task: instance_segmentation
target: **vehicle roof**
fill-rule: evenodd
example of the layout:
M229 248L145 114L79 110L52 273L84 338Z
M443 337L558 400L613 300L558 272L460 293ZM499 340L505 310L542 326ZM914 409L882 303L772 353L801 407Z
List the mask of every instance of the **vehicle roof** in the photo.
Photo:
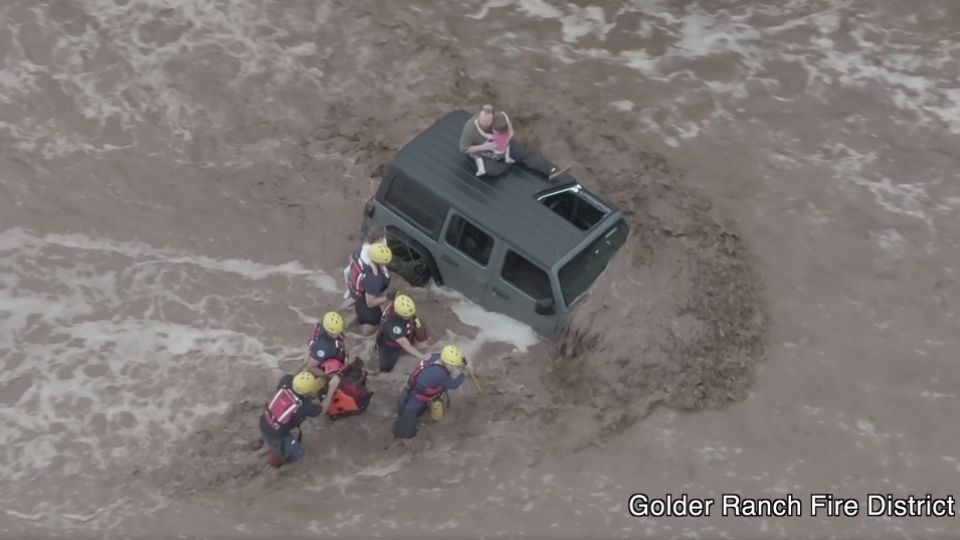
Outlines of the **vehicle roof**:
M460 109L444 116L404 146L394 159L392 167L417 181L444 199L467 218L493 235L507 240L533 261L549 269L593 231L583 231L539 202L536 198L544 193L576 185L576 180L560 183L550 182L541 175L522 166L514 166L501 176L494 178L481 178L476 176L474 162L459 151L459 140L463 126L473 115Z

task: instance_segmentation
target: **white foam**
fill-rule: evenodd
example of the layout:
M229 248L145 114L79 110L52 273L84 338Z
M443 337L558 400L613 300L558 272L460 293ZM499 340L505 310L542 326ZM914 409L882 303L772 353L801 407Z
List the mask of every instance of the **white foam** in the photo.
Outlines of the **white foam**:
M241 392L244 376L222 378L217 392L209 392L208 383L222 373L259 372L276 368L284 359L302 357L304 341L277 339L277 326L298 322L277 317L271 305L302 302L303 288L325 282L298 263L275 265L238 259L217 259L168 248L156 248L141 242L122 242L79 235L40 235L17 227L0 233L0 353L17 352L24 360L0 371L0 385L27 385L11 406L0 406L0 445L9 449L9 459L0 464L0 475L12 482L12 494L61 459L60 445L83 445L90 450L71 457L63 473L87 475L134 456L172 455L175 443L199 420L225 413ZM258 280L274 275L289 277L293 286L276 289L276 283L262 284ZM107 432L93 431L91 421L99 422ZM59 431L50 428L54 422L64 425ZM101 436L111 438L104 448ZM273 302L259 302L266 296Z
M869 421L861 419L858 419L856 423L858 429L864 434L876 438L877 434L875 427L873 423Z
M680 138L687 139L697 137L700 133L700 129L699 125L694 122L685 122L685 123L675 126L676 131L677 129L677 134Z
M647 51L643 50L626 50L618 53L613 59L621 64L642 74L655 75L657 71L656 68L658 59L651 57Z
M297 56L307 56L311 55L316 54L317 51L316 44L311 42L307 42L302 44L292 47L285 49L290 53Z
M940 102L945 104L943 106L937 105L937 100L930 100L930 102L925 102L922 107L926 111L934 114L949 126L951 133L956 134L960 134L960 89L954 88L940 88L939 92L943 98Z
M541 340L531 327L503 314L495 313L486 310L456 291L445 287L441 288L431 283L430 290L433 294L446 297L453 300L451 308L462 323L477 329L477 335L471 343L465 346L464 353L468 356L475 352L485 343L492 342L512 344L519 351L524 352Z
M12 96L28 92L35 84L35 76L22 66L14 68L8 68L0 70L0 103L12 103Z
M729 52L735 52L748 57L754 52L753 47L745 43L758 41L761 37L760 32L750 26L726 23L706 14L691 14L684 18L679 34L679 38L673 47L687 56L694 57Z
M960 133L960 91L950 82L914 73L922 68L937 71L950 61L952 52L958 50L958 44L942 42L924 51L890 42L886 36L881 43L866 38L868 28L875 35L877 29L865 22L849 32L858 44L858 49L851 51L840 51L833 48L822 50L824 58L817 63L822 64L821 71L832 71L838 74L837 82L846 86L882 85L893 95L894 104L902 109L920 114L920 125L929 125L931 118L943 122L952 134Z
M600 40L604 40L608 32L614 27L616 23L607 21L602 6L590 6L582 7L572 4L567 4L562 8L554 6L542 0L522 0L518 2L510 0L487 0L476 14L466 16L475 19L484 19L492 9L512 6L524 16L531 18L547 20L555 20L560 21L562 40L567 43L573 43L589 35L596 35Z
M665 61L672 58L692 58L733 53L739 55L739 76L733 81L702 81L693 75L672 100L679 104L706 86L712 94L730 99L750 99L745 81L756 81L767 62L783 60L795 63L808 74L806 95L828 100L839 87L876 88L885 91L894 106L918 115L918 120L892 120L906 124L912 129L942 124L951 134L960 134L960 90L953 81L943 75L960 49L960 42L946 40L925 43L921 48L912 40L904 41L865 17L844 16L854 7L848 3L835 4L821 11L796 17L790 7L750 7L732 12L712 13L694 8L680 18L647 2L618 10L610 22L593 6L584 9L574 5L546 6L541 2L522 2L517 10L531 18L557 20L563 24L561 41L543 43L544 48L559 61L569 64L585 60L595 60L628 67L647 79L666 82L684 71L676 71L665 76L659 72L659 65L673 65ZM602 39L620 15L632 11L643 11L644 19L637 33L649 36L654 25L649 20L658 20L657 29L675 37L676 41L660 56L652 59L645 50L622 51L615 54L603 49L576 47L577 40L592 34ZM677 139L690 137L693 131L687 129L682 135L670 134L667 129L684 122L683 110L671 110L669 115L654 122L670 146L680 146ZM782 24L764 27L748 24L755 12L782 19ZM733 104L717 101L717 113L697 128L705 132L717 120L730 119L722 108ZM841 50L833 35L847 30L858 46L853 50ZM779 80L762 81L768 88L777 89ZM780 100L792 100L792 96L779 96ZM798 41L796 35L810 36ZM801 35L798 29L808 30Z
M591 6L581 7L571 4L567 4L572 11L560 19L562 25L561 32L563 41L569 43L575 42L588 35L596 35L598 39L605 40L607 33L615 26L615 22L607 22L602 7L598 6Z
M76 152L81 152L97 154L114 151L118 149L130 147L105 144L96 145L89 142L88 137L78 134L58 132L52 120L40 123L30 118L26 118L18 125L0 120L0 128L6 130L13 142L11 147L26 151L36 151L39 146L42 156L47 160L70 155Z
M294 276L306 276L308 282L324 292L339 292L340 290L335 279L321 271L308 269L302 264L296 261L279 264L266 264L243 259L216 259L168 248L156 248L141 242L94 239L82 234L48 234L40 236L18 227L0 232L0 251L19 249L36 249L42 246L58 246L75 249L119 254L132 259L146 259L134 265L171 265L184 264L209 270L236 274L251 280L258 280L277 275Z
M410 456L408 455L388 462L369 465L358 471L354 476L361 477L371 477L382 478L395 473L401 469L410 462Z
M938 207L941 210L951 212L960 209L960 197L946 197L941 199L940 199Z
M147 112L159 120L150 123L183 144L166 144L166 152L186 156L194 128L201 123L219 120L216 115L230 112L213 110L200 101L189 86L193 81L182 77L182 70L171 69L171 62L209 62L217 69L218 82L229 92L232 85L254 75L270 73L270 84L292 84L320 89L322 72L303 63L317 54L316 45L307 42L286 49L275 39L260 39L260 29L277 25L272 12L257 4L233 0L217 3L186 4L162 18L162 24L181 26L191 23L177 40L163 44L141 41L144 24L157 25L157 13L167 6L141 2L118 3L111 0L90 0L86 9L95 12L99 25L88 25L84 34L76 36L55 30L55 24L48 20L46 10L38 8L32 10L52 48L50 55L56 63L56 71L42 66L36 71L14 33L13 46L7 55L0 77L0 102L22 96L32 84L31 76L44 71L51 73L78 112L102 125L109 118L119 119L122 128L137 127L141 132ZM112 151L107 147L90 143L94 138L84 125L76 125L55 114L56 108L28 109L29 116L18 122L19 131L10 130L15 148L40 151L47 159L73 154ZM314 30L313 19L289 16L283 25L293 32ZM105 50L111 55L110 68L91 71L90 59ZM274 117L283 116L285 106L280 100L268 101L262 106L275 109ZM125 32L111 32L107 38L98 28L125 28ZM235 63L236 73L225 72L233 65L212 55L221 55ZM245 147L220 151L243 153L250 149Z
M867 167L877 161L877 151L860 152L840 143L835 143L832 148L838 155L827 159L811 156L807 159L831 165L837 179L867 189L874 197L875 202L889 212L917 218L924 222L931 231L935 231L932 219L927 214L925 201L931 201L924 184L916 183L894 183L888 178L877 173L867 171Z
M489 13L490 9L501 8L509 6L513 4L513 0L487 0L481 8L479 12L473 15L468 15L466 16L475 19L484 19Z
M896 185L888 177L881 177L877 180L871 180L865 177L851 176L847 178L856 185L867 188L874 196L877 203L885 209L893 213L897 213L915 217L922 220L932 227L931 219L924 213L924 206L920 201L927 198L924 186L920 184L901 183Z
M517 8L529 16L546 19L559 19L564 15L563 11L549 4L543 0L519 0Z
M886 229L884 230L871 232L871 235L883 250L893 252L901 252L906 246L906 240L896 229Z

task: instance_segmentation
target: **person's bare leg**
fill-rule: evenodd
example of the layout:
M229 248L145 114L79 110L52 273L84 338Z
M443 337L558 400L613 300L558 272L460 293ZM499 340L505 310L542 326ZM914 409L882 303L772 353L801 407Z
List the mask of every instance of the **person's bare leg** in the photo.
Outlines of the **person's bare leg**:
M354 325L357 321L355 310L351 309L348 311L345 309L341 309L340 313L344 320L344 328L349 329ZM350 306L352 308L352 302Z
M484 176L486 173L485 166L482 158L478 157L474 158L476 165L477 169L476 176Z
M371 325L360 324L357 328L357 333L365 337L371 336L377 331L377 326Z

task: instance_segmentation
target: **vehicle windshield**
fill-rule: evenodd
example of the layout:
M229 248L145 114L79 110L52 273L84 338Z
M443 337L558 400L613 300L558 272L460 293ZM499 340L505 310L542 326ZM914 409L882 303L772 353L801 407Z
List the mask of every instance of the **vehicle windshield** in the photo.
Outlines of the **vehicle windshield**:
M559 281L565 302L568 307L595 282L597 278L606 268L609 261L617 250L624 244L628 234L628 227L625 221L621 218L618 222L586 247L559 271Z

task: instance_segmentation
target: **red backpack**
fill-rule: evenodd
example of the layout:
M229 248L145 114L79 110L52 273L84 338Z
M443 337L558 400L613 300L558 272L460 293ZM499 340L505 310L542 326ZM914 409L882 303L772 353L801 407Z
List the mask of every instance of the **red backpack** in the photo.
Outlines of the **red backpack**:
M365 411L374 393L367 388L367 373L363 366L362 359L356 358L351 364L345 367L339 372L340 382L331 400L327 415L334 420L342 417L360 414Z
M363 281L365 274L363 266L364 266L360 259L361 250L357 250L351 255L349 276L350 276L349 288L352 293L358 296L362 296L364 293Z
M351 292L356 295L362 297L365 291L363 281L366 276L365 265L360 259L361 250L356 250L351 256L350 261L349 282L348 286ZM389 281L389 271L385 268L380 266L380 269Z

